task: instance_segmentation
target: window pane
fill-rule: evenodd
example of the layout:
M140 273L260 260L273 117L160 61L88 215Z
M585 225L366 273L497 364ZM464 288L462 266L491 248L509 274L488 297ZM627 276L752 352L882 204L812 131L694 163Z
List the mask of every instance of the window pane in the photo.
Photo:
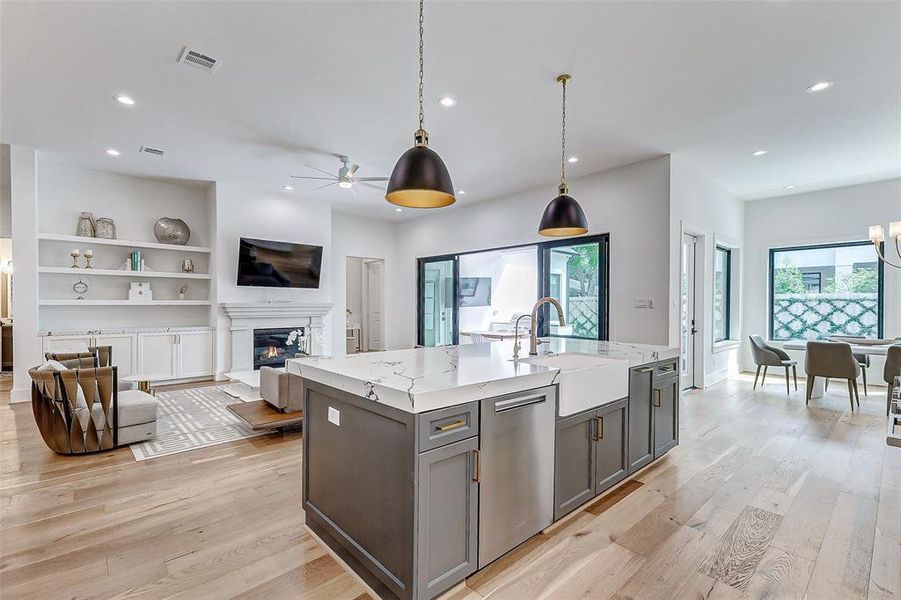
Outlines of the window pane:
M881 304L879 295L882 273L874 247L869 242L798 249L772 250L772 270L769 282L772 290L771 327L773 339L818 339L833 335L859 336L872 338L879 337L880 309Z
M454 344L453 335L454 316L453 303L453 259L423 263L422 284L423 285L420 312L422 316L423 345L428 347L450 345Z
M731 252L727 249L717 247L715 251L714 270L713 322L715 342L729 339L729 315L730 289L729 272Z
M555 309L548 309L550 335L569 336L594 339L598 339L600 318L598 311L599 301L600 245L597 241L592 243L553 247L549 249L550 287L549 294L560 302L564 310L566 326L560 326Z

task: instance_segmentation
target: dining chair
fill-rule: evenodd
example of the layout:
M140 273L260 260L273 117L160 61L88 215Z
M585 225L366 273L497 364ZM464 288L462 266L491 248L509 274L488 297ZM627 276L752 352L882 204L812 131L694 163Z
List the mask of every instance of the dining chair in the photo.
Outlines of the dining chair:
M755 334L749 336L751 345L752 356L757 366L753 388L756 389L758 377L763 367L763 376L761 380L761 388L764 384L768 366L783 367L785 370L785 377L787 394L790 394L789 377L789 369L791 369L794 380L795 389L797 392L797 375L796 371L797 361L793 360L785 351L780 348L767 344L761 336Z
M852 410L853 412L855 399L859 408L859 395L857 385L857 379L861 374L861 369L859 364L854 358L848 343L808 341L805 360L805 370L807 378L806 404L809 404L813 389L813 385L816 377L835 378L845 379L848 384L849 396Z
M886 358L883 375L884 379L888 386L887 393L887 414L889 412L892 400L894 382L894 378L901 375L901 344L896 343L888 348Z

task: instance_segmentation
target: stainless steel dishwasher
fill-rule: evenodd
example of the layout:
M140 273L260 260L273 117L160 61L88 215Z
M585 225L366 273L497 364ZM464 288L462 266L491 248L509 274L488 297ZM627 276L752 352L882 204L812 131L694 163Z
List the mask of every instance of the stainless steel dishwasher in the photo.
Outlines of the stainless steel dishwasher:
M478 563L481 568L551 524L553 515L554 453L556 402L556 387L547 387L481 401L480 437L479 544Z

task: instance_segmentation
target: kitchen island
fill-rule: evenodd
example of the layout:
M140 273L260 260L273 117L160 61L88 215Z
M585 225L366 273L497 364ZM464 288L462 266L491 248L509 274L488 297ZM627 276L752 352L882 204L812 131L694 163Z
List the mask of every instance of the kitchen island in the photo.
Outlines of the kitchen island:
M678 441L678 348L553 338L541 348L541 356L513 358L513 343L503 342L288 360L287 371L304 379L303 507L307 526L383 598L433 598L666 452Z

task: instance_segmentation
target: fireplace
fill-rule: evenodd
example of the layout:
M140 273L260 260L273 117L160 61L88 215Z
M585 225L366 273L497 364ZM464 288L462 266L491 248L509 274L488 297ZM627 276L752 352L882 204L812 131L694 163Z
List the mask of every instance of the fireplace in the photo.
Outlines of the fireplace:
M286 359L309 354L309 335L306 327L292 327L288 328L253 329L253 369L258 370L261 366L284 367Z

